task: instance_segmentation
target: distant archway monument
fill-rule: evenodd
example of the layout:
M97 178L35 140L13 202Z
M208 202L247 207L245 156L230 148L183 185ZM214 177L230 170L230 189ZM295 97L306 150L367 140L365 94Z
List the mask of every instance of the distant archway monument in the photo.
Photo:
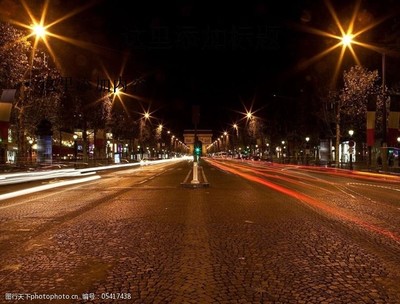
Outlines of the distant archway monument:
M184 130L184 135L183 133L184 138L184 142L189 148L189 153L192 154L194 153L195 135L195 130L197 134L197 138L201 143L202 150L201 153L203 155L205 155L207 146L212 143L212 137L213 135L212 130L202 130L186 129L188 130Z

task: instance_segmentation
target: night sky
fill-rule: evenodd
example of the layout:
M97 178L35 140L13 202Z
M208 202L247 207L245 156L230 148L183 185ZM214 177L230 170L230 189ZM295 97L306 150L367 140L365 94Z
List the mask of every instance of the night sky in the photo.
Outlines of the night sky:
M130 88L139 95L143 95L147 102L143 103L145 108L149 105L151 111L158 110L152 115L161 119L173 129L192 128L191 115L191 105L200 105L201 115L199 128L226 129L227 125L243 115L234 111L244 111L243 103L248 109L252 102L260 103L260 99L273 93L296 58L295 50L289 51L292 42L287 40L287 22L298 16L300 8L292 7L292 13L287 7L271 5L263 2L256 2L252 4L216 3L212 1L179 1L174 4L164 1L135 2L131 4L132 8L109 1L102 1L81 14L87 16L85 30L76 32L78 36L87 37L98 44L107 45L108 50L99 54L104 64L110 72L116 74L126 60L124 75L127 79L134 79L141 76L145 76L145 81L136 88ZM80 19L78 14L74 19Z
M330 39L307 33L300 26L308 26L328 31L335 27L333 19L324 1L265 1L150 1L131 1L128 8L128 1L111 1L105 0L90 2L82 11L52 27L51 31L92 45L88 49L64 43L54 38L50 40L66 76L95 78L104 76L106 71L112 77L116 78L120 75L129 82L142 77L144 82L128 88L128 92L143 97L142 102L132 98L124 101L137 111L143 107L154 111L153 116L169 128L178 131L193 127L191 120L191 105L200 105L201 113L199 128L221 131L243 116L245 108L261 109L257 115L279 120L284 118L290 120L294 107L290 102L306 90L310 71L306 69L298 69L299 63L310 58L328 46ZM377 20L394 9L395 0L360 2L358 23ZM47 19L54 20L82 6L82 1L71 1L51 0L49 4ZM331 1L332 5L343 20L349 19L357 1ZM40 1L32 1L28 6L38 9ZM271 117L270 113L275 113L277 117ZM278 100L274 95L283 97Z

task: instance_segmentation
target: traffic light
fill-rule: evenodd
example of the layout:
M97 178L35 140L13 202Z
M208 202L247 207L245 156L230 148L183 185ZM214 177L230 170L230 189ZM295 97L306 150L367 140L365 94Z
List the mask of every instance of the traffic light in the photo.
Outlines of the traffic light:
M202 149L201 142L196 142L194 146L194 155L197 156L201 156L202 152Z

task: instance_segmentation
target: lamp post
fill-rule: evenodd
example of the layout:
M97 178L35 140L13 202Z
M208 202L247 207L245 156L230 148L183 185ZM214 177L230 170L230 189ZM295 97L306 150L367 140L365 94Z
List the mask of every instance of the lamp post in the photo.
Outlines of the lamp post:
M78 149L77 144L77 140L78 136L75 134L73 135L74 143L74 161L76 164L77 160L77 147Z
M144 155L143 154L143 148L145 143L144 132L147 136L147 132L145 132L146 124L146 121L150 119L150 114L147 110L147 112L143 113L141 119L140 117L139 134L139 141L140 145L142 148L140 152L140 159L143 159Z
M156 152L158 155L157 154L157 158L160 154L161 156L162 144L163 125L160 123L157 128L156 131L157 146L157 150Z
M397 137L397 139L398 147L399 147L397 155L398 159L398 165L400 168L400 137Z
M224 145L225 147L224 146L225 153L228 149L228 134L225 130L223 134L224 136Z
M166 145L166 158L170 158L171 151L171 147L169 139L169 137L171 133L171 131L169 130L167 130Z
M381 67L382 80L381 87L381 94L383 101L383 105L382 114L383 118L382 123L382 141L381 146L382 168L383 172L388 170L388 163L387 159L388 155L387 142L387 109L386 86L386 52L384 48L380 47L369 47L367 48L372 49L380 54L382 58ZM355 43L358 45L364 45L355 41L355 35L351 34L346 34L341 37L343 47L351 47L352 44Z
M108 164L110 157L110 151L111 153L110 148L110 144L111 144L110 140L107 140L106 148L106 152L107 162Z
M251 111L247 111L246 113L247 131L247 137L249 138L250 150L249 155L252 155L253 145L253 140L255 136L256 132L256 118Z
M141 146L139 145L138 144L135 158L138 162L139 161L141 160L140 157Z
M306 137L305 139L306 143L305 152L306 165L308 165L308 161L309 147L309 143L310 137Z
M348 132L350 136L349 145L349 156L350 166L350 170L353 170L353 161L352 157L354 150L354 142L352 138L352 137L354 133L354 131L353 130L349 130Z
M32 148L33 140L31 139L29 139L29 151L30 163L34 162L33 161L32 156Z
M19 109L17 134L18 154L17 162L22 161L27 161L29 156L27 154L31 148L27 149L27 142L25 138L26 129L25 116L25 108L30 97L30 93L32 89L32 73L36 50L37 45L41 39L45 39L47 33L45 27L41 24L36 24L29 27L31 31L30 35L35 37L31 53L28 58L29 64L29 69L27 74L24 74L24 76L21 80L20 92L18 104ZM6 146L5 143L7 142L6 138L0 138L0 145ZM2 158L0 161L5 162L6 155L3 160ZM0 153L2 153L3 147L0 147ZM38 161L42 161L40 157L38 157ZM28 79L24 78L27 77Z
M233 153L235 157L236 149L236 141L238 141L238 126L235 122L232 127L233 127L234 131L232 142L233 144Z
M171 138L170 142L171 150L172 155L175 155L175 135L172 135Z

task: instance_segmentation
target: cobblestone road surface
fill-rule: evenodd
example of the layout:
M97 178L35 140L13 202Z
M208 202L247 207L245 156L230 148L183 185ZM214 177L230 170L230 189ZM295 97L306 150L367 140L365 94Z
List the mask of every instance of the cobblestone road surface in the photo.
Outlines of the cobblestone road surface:
M210 188L189 189L180 186L191 165L183 162L176 165L105 173L99 181L0 202L0 303L269 303L400 303L400 277L399 248L393 247L387 250L352 228L302 205L297 200L203 164ZM29 300L36 295L39 299Z

